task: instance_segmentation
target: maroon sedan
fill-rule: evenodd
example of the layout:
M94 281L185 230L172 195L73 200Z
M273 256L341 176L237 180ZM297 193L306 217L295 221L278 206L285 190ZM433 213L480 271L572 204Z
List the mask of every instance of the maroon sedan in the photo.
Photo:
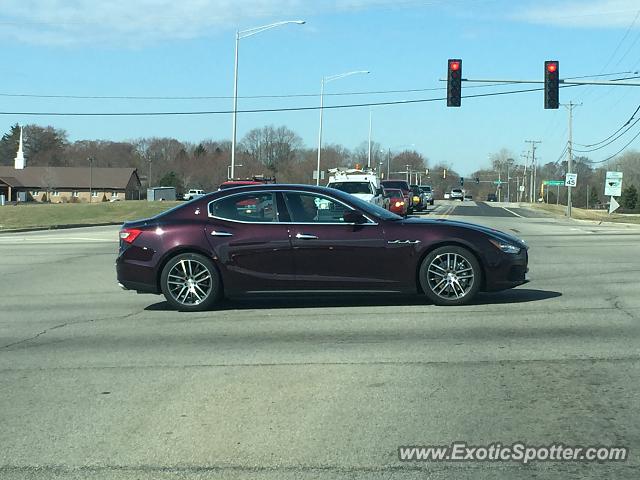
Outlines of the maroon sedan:
M171 306L182 311L196 311L210 308L224 296L263 292L356 291L422 293L437 305L460 305L469 302L477 292L506 289L526 283L528 255L525 243L511 235L477 225L446 220L406 219L348 194L322 187L279 184L242 187L212 193L149 219L125 223L120 233L120 248L116 264L118 281L122 288L148 293L163 294Z

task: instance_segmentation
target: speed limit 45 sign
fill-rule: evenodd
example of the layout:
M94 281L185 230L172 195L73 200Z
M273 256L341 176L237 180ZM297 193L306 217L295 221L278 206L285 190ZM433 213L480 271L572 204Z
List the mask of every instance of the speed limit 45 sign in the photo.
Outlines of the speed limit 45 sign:
M565 186L568 187L576 187L577 185L577 174L575 173L567 173L565 179Z

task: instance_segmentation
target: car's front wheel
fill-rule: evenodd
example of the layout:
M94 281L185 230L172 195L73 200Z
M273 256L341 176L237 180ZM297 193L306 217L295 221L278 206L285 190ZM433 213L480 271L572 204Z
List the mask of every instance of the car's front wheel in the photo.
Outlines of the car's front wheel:
M168 303L174 308L181 311L200 311L210 309L221 296L221 284L218 272L212 261L203 255L192 253L184 253L174 257L167 262L161 274L161 289Z
M429 253L422 262L419 273L420 284L425 294L434 304L446 306L461 305L468 303L477 293L482 282L482 271L476 257L467 249L456 246L443 246Z

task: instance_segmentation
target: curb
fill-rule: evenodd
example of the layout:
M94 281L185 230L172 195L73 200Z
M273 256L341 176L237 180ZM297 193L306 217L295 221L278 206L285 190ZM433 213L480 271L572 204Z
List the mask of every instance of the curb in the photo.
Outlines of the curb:
M0 235L7 233L21 233L37 231L60 230L66 229L83 228L95 227L104 226L110 226L121 225L125 222L107 222L103 223L83 224L75 224L53 225L46 227L36 227L16 229L0 229Z

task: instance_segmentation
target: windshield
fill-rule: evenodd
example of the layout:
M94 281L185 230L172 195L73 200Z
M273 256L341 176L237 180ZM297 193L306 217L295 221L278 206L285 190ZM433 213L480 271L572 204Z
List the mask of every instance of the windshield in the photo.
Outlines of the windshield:
M421 186L420 188L422 192L427 193L431 193L432 189L430 186Z
M328 188L332 188L351 194L373 194L372 185L368 182L335 182L328 184Z
M410 190L406 181L395 181L389 180L391 181L384 181L383 183L384 187L405 190Z

